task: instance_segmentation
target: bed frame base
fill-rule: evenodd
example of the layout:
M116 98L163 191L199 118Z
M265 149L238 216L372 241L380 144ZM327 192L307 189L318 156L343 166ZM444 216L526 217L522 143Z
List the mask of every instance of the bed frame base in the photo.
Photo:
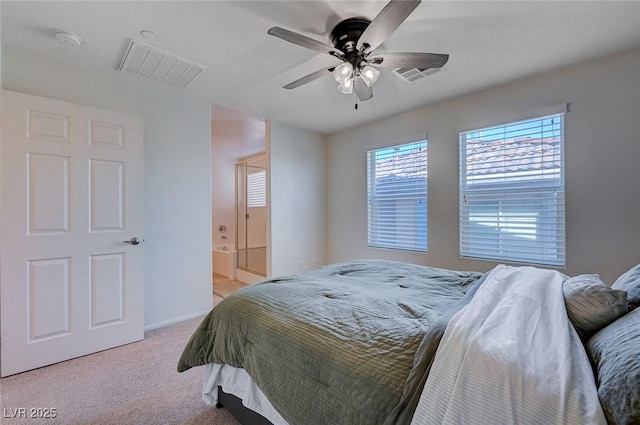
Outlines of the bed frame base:
M225 393L219 385L218 388L218 401L216 404L216 408L225 408L243 425L273 425L272 423L261 415L249 409L242 404L242 400L234 395Z

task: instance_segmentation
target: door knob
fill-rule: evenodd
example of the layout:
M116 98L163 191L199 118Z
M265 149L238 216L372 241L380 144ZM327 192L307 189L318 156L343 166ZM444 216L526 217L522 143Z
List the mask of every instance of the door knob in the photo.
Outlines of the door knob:
M137 237L134 237L129 240L122 241L125 243L128 243L133 245L137 245L144 241Z

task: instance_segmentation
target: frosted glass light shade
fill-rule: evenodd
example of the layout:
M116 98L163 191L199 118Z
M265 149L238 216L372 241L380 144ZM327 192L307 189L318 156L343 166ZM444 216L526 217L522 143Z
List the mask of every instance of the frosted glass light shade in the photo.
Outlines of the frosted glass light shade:
M347 81L351 78L353 71L353 66L348 62L343 62L343 63L335 67L334 72L334 76L335 80L339 83L343 83Z
M338 91L339 91L344 94L352 94L353 92L353 79L349 79L340 83L338 86Z
M371 87L377 80L380 74L380 71L372 67L367 65L361 70L360 75L360 76L368 87Z

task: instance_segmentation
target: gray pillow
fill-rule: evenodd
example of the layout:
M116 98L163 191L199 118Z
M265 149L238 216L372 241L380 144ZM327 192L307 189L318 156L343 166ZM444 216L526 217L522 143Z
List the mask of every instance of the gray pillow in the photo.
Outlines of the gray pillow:
M626 291L627 293L628 305L629 311L633 310L638 307L640 307L640 263L619 277L612 286L612 288Z
M602 282L598 275L579 275L566 280L563 285L564 298L569 318L580 336L584 339L603 328L627 312L627 296L625 291L612 289Z
M603 329L590 338L586 345L587 351L596 371L598 395L605 414L610 425L623 425L640 424L640 309L636 309Z

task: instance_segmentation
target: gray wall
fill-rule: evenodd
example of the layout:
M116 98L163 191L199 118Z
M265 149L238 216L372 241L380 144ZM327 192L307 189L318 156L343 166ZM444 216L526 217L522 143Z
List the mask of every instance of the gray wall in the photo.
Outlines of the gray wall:
M145 328L153 328L205 313L212 307L211 264L210 139L210 105L206 102L188 97L176 91L162 89L152 83L137 80L121 75L117 71L107 72L73 66L4 46L2 53L2 83L4 89L138 115L144 119L145 273Z
M281 276L308 270L326 263L326 137L317 133L277 122L269 122L267 131L270 175L270 202L270 227L268 236L271 242L271 268L267 270L268 276Z
M508 117L564 102L570 102L570 111L565 118L566 154L566 211L567 268L560 270L568 274L599 273L609 284L625 270L640 262L640 173L637 168L640 161L640 48L632 51L571 67L462 97L330 136L328 150L328 175L327 244L328 262L360 258L382 258L456 269L487 270L498 263L460 258L458 248L458 149L457 128ZM366 212L366 147L400 142L428 132L429 190L429 253L422 254L367 248Z

